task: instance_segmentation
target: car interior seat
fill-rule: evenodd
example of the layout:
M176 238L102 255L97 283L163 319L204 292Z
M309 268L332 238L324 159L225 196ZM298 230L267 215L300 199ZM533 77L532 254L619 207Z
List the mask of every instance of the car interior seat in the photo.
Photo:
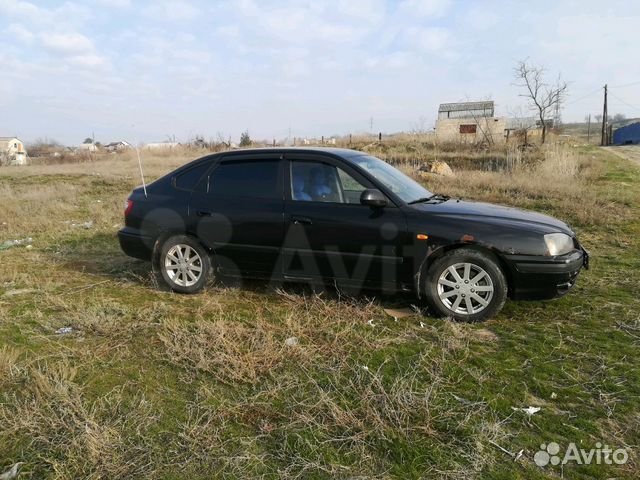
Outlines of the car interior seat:
M296 200L310 201L312 199L311 195L304 191L305 189L305 182L303 177L298 174L294 174L292 183L293 189L293 199Z
M311 196L315 199L323 199L327 196L332 194L332 190L327 183L329 183L326 175L322 168L316 167L311 170L309 176L309 189Z

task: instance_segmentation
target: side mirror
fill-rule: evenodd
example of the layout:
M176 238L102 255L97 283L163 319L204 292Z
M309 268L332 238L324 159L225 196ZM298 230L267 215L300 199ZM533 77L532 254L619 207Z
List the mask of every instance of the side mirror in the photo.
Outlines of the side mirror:
M362 192L360 199L360 203L363 205L368 205L372 207L385 207L388 202L386 196L380 191L376 189L367 189Z

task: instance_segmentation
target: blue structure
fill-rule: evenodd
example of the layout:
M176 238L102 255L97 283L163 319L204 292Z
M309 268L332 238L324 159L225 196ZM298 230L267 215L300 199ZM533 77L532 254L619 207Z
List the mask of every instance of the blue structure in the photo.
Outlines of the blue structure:
M640 121L617 129L613 134L613 145L640 144Z

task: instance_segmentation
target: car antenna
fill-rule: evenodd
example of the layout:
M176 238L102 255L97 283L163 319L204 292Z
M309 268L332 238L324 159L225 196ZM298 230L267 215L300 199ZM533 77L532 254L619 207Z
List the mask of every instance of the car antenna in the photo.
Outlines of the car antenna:
M147 193L142 166L141 158L138 144L136 143L136 149L137 157L142 183L145 198L147 198Z

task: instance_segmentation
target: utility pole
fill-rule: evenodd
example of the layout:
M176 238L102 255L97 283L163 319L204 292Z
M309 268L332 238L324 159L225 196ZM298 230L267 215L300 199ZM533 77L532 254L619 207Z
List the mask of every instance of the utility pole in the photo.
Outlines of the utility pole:
M591 118L591 114L589 114L588 119L588 128L587 137L588 135L587 141L588 146L590 143L590 130Z
M607 118L608 114L607 109L607 93L608 87L606 83L604 89L604 93L603 116L602 121L601 142L601 146L607 145Z

